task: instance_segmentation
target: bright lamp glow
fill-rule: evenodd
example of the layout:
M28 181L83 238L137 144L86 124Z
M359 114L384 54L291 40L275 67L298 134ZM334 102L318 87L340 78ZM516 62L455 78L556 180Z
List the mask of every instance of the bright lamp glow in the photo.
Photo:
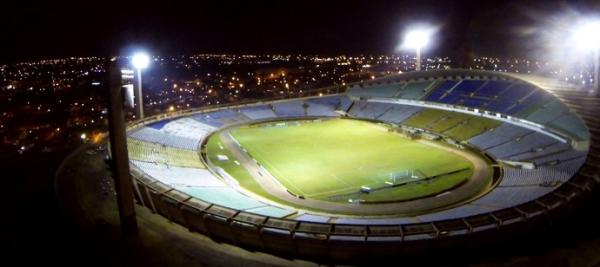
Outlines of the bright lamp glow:
M573 39L578 49L585 51L594 51L600 49L600 18L592 21L588 21L580 24L573 32Z
M405 35L404 46L408 48L414 49L421 48L425 46L429 43L431 35L431 31L425 30L414 30L410 31Z
M150 62L150 57L145 53L141 53L141 52L133 55L132 59L132 63L135 68L138 69L142 69L147 68Z

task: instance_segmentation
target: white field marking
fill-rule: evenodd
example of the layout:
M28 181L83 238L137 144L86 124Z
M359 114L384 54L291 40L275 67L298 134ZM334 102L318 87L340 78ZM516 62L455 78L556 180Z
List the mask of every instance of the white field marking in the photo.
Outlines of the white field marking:
M350 187L351 185L352 187L352 185L341 179L336 175L332 173L329 175L331 176L338 181L345 184Z
M284 180L291 186L294 188L303 195L305 195L305 193L301 190L294 184L281 174L281 172L276 168L267 160L262 156L262 151L260 148L256 148L255 147L254 152L257 156L261 158L261 164L264 165L268 165L271 170L276 172L277 173L278 173L277 177L276 177L272 175L274 179L278 179L278 177L279 177Z

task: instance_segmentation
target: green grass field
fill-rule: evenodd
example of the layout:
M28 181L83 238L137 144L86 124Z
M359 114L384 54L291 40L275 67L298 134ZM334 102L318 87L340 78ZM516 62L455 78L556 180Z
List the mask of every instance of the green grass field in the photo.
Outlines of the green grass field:
M364 121L343 119L334 119L323 121L287 122L285 126L265 125L267 124L246 126L232 130L233 137L261 164L289 190L296 194L311 198L334 201L349 201L342 195L349 195L354 199L361 199L369 201L395 201L422 197L442 192L463 182L473 174L473 167L470 161L453 153L402 137L398 134L388 131L387 126ZM440 177L426 181L371 192L370 194L356 194L362 186L380 188L388 186L385 182L415 181L415 178L403 177L406 173L418 172L422 178L440 175ZM243 186L256 189L257 185L247 173L232 174ZM211 157L210 149L214 150L219 149L221 154L226 154L215 144L217 137L213 135L207 147L207 155ZM240 172L240 166L225 166L226 171ZM457 170L463 171L449 175L441 175Z

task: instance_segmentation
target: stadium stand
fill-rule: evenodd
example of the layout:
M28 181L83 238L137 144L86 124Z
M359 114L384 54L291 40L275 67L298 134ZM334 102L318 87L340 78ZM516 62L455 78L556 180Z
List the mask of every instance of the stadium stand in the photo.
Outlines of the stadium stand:
M556 140L544 134L536 132L531 132L524 135L515 138L508 142L486 149L486 152L490 153L496 157L501 159L510 157L524 152L536 150L555 143Z
M246 107L239 110L244 114L244 115L253 120L273 118L277 116L273 111L272 109L265 105L262 105L258 106Z
M430 94L427 95L425 99L426 101L435 102L440 102L440 99L450 90L455 86L456 86L458 82L453 80L444 80L438 87L433 90L431 90Z
M531 114L525 117L525 119L542 124L546 124L569 112L568 108L562 104L558 100L554 100L547 103L531 113Z
M406 84L383 82L380 84L372 84L368 83L365 85L357 85L349 89L347 93L353 96L358 97L382 97L391 98L395 96Z
M307 110L307 116L315 116L334 117L339 116L339 114L335 112L331 105L330 106L322 104L314 103L310 103L310 105L307 101L307 103L309 106Z
M214 127L220 127L224 125L235 123L246 122L252 120L237 110L227 109L224 110L220 110L206 113L202 113L191 117L202 123L210 125Z
M572 177L573 173L576 172L583 163L583 158L572 160L555 165L549 166L541 166L535 169L526 169L507 167L503 167L504 177L499 185L500 187L519 186L525 186L542 185L546 183L559 182L565 182Z
M418 82L411 82L404 85L399 92L395 97L405 99L420 99L425 95L433 88L437 85L437 82L431 81L422 81Z
M246 210L258 214L275 217L284 217L294 213L293 211L268 205L245 195L229 187L183 187L179 189L185 193L202 200L222 206L238 210Z
M183 149L142 141L132 138L128 138L127 144L128 146L129 158L134 160L159 164L182 167L205 168L199 159L197 152L191 150Z
M129 136L136 139L148 142L155 143L167 146L184 149L192 150L196 150L200 139L194 139L172 135L156 129L147 127L143 127L133 132L129 133Z
M506 143L518 137L518 136L522 136L532 131L509 123L505 123L494 129L491 129L479 135L475 136L468 140L469 143L484 150L493 147Z
M396 104L398 105L394 105L391 109L388 109L385 113L381 115L378 119L386 122L401 123L413 115L421 110L421 108L420 107L404 105Z
M275 113L277 116L282 117L300 117L305 116L305 110L303 107L304 101L303 101L297 100L299 101L292 101L278 102L273 104L273 109Z
M444 135L449 136L457 140L466 140L482 133L498 127L501 123L497 121L480 117L472 117L459 124L443 132Z
M581 140L585 140L590 138L589 132L584 124L578 119L576 115L572 113L568 113L552 121L548 124L550 127L557 128L563 131L571 134Z
M215 128L206 124L204 124L190 118L181 118L170 121L162 127L161 131L169 135L171 135L191 139L202 139L208 135L211 132L215 130Z
M160 164L131 160L132 163L146 174L160 181L173 187L178 188L193 186L208 187L221 187L226 185L222 181L218 179L209 171L205 169L176 167Z
M508 81L499 81L491 80L489 81L474 92L474 96L489 99L494 99L510 86L512 85L512 83Z
M556 142L544 147L539 147L535 149L511 156L509 159L515 161L531 161L535 162L539 164L539 162L536 162L534 159L546 156L552 154L559 153L565 151L570 150L571 146L569 144L560 142Z
M376 102L370 102L360 100L362 101L356 101L352 107L349 112L352 116L360 118L376 119L380 116L385 112L393 107L393 104Z
M455 112L432 109L422 109L421 111L404 121L404 124L414 127L430 130L434 132L443 134L459 140L465 140L481 133L497 127L500 123L499 122L481 117L476 117L466 114Z
M531 186L502 187L497 187L486 195L472 202L472 204L484 206L504 208L518 205L538 198L554 190L556 188L536 185Z

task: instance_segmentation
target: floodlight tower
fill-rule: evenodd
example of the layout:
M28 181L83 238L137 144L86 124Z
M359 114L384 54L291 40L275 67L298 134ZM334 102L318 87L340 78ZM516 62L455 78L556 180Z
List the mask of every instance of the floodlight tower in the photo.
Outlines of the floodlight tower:
M416 49L416 70L419 71L421 70L421 52L422 48L426 46L430 41L431 36L433 31L426 29L416 29L407 32L404 39L404 47L411 49Z
M586 21L577 26L573 32L573 40L578 50L582 52L587 53L591 52L594 62L594 84L593 89L595 94L600 94L600 81L599 83L600 75L600 18L595 19Z
M142 52L138 52L132 56L132 64L137 71L137 89L135 90L136 96L135 94L136 102L136 116L139 120L144 118L143 104L142 83L142 70L148 67L150 63L150 57L146 53Z

